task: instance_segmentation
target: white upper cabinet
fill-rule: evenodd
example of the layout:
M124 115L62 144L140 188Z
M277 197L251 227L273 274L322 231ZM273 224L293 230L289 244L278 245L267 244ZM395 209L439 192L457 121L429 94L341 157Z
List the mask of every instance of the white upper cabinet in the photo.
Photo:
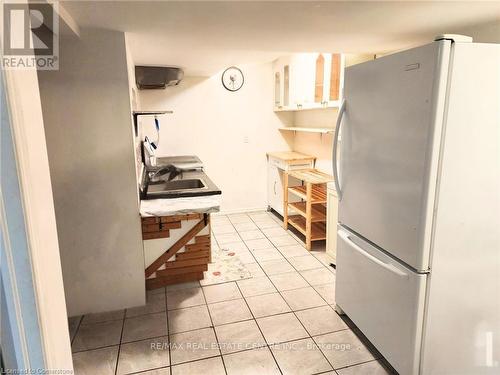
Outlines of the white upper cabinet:
M333 107L338 106L340 102L343 84L344 56L340 54L312 53L301 53L279 58L273 62L273 72L275 76L275 98L274 103L275 111L292 111L296 110Z

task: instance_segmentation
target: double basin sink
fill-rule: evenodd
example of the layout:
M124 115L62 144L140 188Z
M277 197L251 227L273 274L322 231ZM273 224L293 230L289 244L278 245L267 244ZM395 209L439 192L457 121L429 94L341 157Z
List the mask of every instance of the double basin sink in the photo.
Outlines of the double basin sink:
M167 192L188 190L205 189L208 187L203 180L198 178L194 178L192 179L183 179L168 181L150 182L148 191L150 195L151 194Z
M203 171L201 161L196 157L180 157L157 158L158 165L153 168L146 170L141 187L141 199L151 199L187 197L217 195L222 193L220 190Z

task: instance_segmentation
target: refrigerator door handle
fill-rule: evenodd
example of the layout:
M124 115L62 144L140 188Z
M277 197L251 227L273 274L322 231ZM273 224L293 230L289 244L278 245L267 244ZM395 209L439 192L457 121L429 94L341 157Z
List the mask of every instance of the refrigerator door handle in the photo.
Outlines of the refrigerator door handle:
M393 265L392 264L388 264L378 259L372 255L368 253L363 249L351 240L350 235L344 231L340 230L339 229L338 234L345 242L349 244L351 248L374 263L395 274L401 277L408 279L409 275L405 273Z
M339 110L337 119L336 124L335 133L333 143L333 153L332 157L333 171L335 187L337 192L339 202L342 200L342 194L339 181L339 177L337 163L337 157L338 143L340 131L341 124L344 112L346 107L346 103L345 99L343 99Z

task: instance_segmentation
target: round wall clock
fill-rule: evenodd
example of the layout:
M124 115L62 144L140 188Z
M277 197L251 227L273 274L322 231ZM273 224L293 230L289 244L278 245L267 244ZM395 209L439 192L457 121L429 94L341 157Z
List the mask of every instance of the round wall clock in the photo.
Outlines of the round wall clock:
M233 92L239 90L243 85L244 81L244 77L242 72L238 67L232 66L225 70L222 74L222 83L224 87L228 90Z

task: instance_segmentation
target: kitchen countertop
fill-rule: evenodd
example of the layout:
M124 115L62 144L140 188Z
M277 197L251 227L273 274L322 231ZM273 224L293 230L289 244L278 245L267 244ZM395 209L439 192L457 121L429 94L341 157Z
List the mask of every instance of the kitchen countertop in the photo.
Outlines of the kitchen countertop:
M307 161L316 160L316 157L309 155L308 155L293 151L281 151L277 152L268 152L266 156L276 158L286 162L301 161Z
M140 205L140 213L141 217L162 216L167 216L180 214L197 213L213 213L219 211L222 197L219 193L219 195L203 196L192 197L172 198L141 200Z

